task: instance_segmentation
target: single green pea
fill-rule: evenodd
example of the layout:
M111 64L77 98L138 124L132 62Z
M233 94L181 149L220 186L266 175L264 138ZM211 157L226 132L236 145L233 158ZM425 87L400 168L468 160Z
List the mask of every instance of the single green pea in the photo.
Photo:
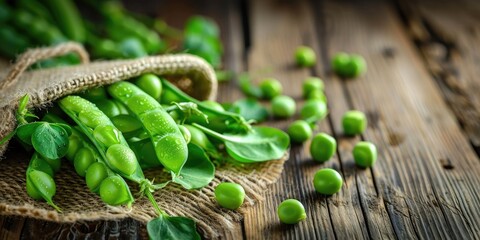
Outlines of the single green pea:
M332 66L335 73L340 76L344 77L349 75L348 64L349 66L350 61L350 57L347 53L341 52L335 54L332 60Z
M290 117L294 115L296 110L296 105L295 101L291 97L283 95L275 97L272 101L271 106L273 115L276 117L282 118L286 118Z
M78 151L83 145L83 141L77 136L71 135L69 138L69 144L67 152L65 156L69 161L73 161L75 156Z
M91 88L84 92L81 96L87 100L95 102L99 100L107 99L107 95L106 91L104 87L97 87L95 88Z
M332 137L329 135L325 133L320 133L313 137L310 147L310 152L312 157L315 161L322 162L322 163L329 160L334 154L336 150L337 146L336 140Z
M220 183L215 189L214 194L215 192L215 197L220 206L224 207L225 208L233 210L237 209L243 204L245 196L245 192L242 186L238 184L234 183L233 183L223 182L225 183Z
M324 89L324 85L323 81L319 78L315 77L310 77L306 79L305 79L303 83L303 88L302 86L303 94L304 98L308 98L311 93L311 92L316 91L321 91L321 93Z
M191 137L192 137L190 132L186 127L182 125L178 125L179 128L182 133L182 134L184 137L187 144L191 141Z
M283 88L281 84L278 80L271 78L267 78L262 81L259 86L262 93L262 96L266 99L271 99L282 94Z
M86 170L96 161L91 149L84 147L80 149L79 149L74 159L74 167L76 171L79 176L85 177L86 173Z
M341 176L336 170L329 168L323 168L316 172L314 176L313 183L315 190L319 193L327 195L331 195L336 193L339 192L343 184L343 181Z
M142 125L140 121L136 118L130 115L126 115L122 114L111 118L112 122L118 130L119 130L123 133L127 133L136 131L142 128Z
M120 111L116 103L111 100L107 99L102 99L97 101L96 100L95 104L102 112L110 118L111 118L120 114Z
M137 162L136 157L133 151L129 147L122 144L115 144L110 146L107 150L106 155L106 159L109 166L123 174L129 176L135 172L137 166Z
M311 121L317 121L323 119L327 114L327 106L325 102L321 100L313 99L311 99L306 102L300 111L301 118L310 122Z
M343 130L345 135L353 135L362 134L365 130L367 126L367 119L364 113L360 111L354 110L350 111L348 111L344 114L342 118L342 122Z
M297 48L295 52L295 60L298 66L305 67L311 67L315 65L316 61L316 55L313 49L309 47L305 46L301 46Z
M300 143L302 143L306 141L311 138L312 134L312 129L308 123L306 121L302 120L296 120L288 127L287 132L289 134L290 138L293 142Z
M206 100L201 102L203 103L203 104L208 107L216 110L222 112L226 111L225 110L221 104L215 101L210 100Z
M160 78L153 74L144 74L135 81L135 83L138 87L151 96L156 100L160 100L161 95L162 91L162 86Z
M353 154L355 163L359 166L364 168L371 167L373 166L377 159L377 151L376 147L373 143L364 141L359 141L355 146L353 150Z
M121 134L116 128L110 125L101 125L97 127L96 127L93 132L93 136L97 141L101 143L107 147L111 146L115 144L120 144L121 142L120 138Z
M99 162L94 162L96 163L91 164L86 171L86 175L85 177L87 186L92 192L96 192L99 188L103 180L107 178L108 176L107 168L106 167L103 163Z
M285 200L278 206L277 211L278 216L281 222L287 224L295 224L305 219L306 219L306 212L304 207L302 203L299 201L295 199L288 199L286 200Z
M352 54L354 55L350 55L350 60L348 66L347 64L349 76L347 77L358 77L365 73L367 68L366 62L362 56L356 55Z
M114 176L108 177L102 181L99 191L101 199L106 203L114 206L123 204L127 203L131 200L128 187L123 179L119 176Z

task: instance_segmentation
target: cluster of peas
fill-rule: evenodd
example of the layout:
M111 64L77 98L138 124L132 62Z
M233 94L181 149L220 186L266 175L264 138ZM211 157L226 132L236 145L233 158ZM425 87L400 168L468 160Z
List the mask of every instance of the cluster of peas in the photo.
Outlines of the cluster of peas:
M309 77L303 81L303 96L306 101L300 111L300 118L289 125L287 131L292 142L303 143L311 138L310 151L313 160L323 163L332 158L336 151L337 145L336 140L326 133L318 133L312 138L314 128L317 122L327 116L327 101L324 91L324 82L318 77ZM289 96L282 95L282 85L278 80L270 78L263 80L260 84L260 88L264 97L271 100L271 111L276 118L290 118L296 113L296 102ZM366 64L363 58L357 55L349 55L345 53L337 53L332 60L333 69L338 76L345 78L358 77L366 71ZM327 195L335 194L341 189L343 182L341 175L335 170L330 168L324 168L317 171L314 176L313 183L315 190L319 193ZM297 199L287 199L278 206L277 213L281 222L288 224L294 224L306 218L305 208ZM367 118L363 112L352 110L345 113L342 118L343 131L345 135L355 135L362 134L367 126ZM357 165L364 168L373 166L377 158L377 151L375 145L369 142L361 141L355 145L353 152L354 160ZM310 47L302 46L295 51L295 60L298 66L305 67L313 67L316 62L315 52Z

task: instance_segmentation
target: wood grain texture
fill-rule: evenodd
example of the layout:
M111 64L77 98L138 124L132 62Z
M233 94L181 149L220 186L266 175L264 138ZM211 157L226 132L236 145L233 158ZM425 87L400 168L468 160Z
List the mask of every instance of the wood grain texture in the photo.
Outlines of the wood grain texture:
M384 195L386 205L398 236L409 236L464 239L478 236L478 199L477 194L479 177L474 173L479 171L478 159L442 100L437 87L422 64L419 56L415 51L392 7L380 1L364 1L360 2L346 1L336 2L327 0L321 10L325 12L326 42L327 58L331 57L338 51L354 52L364 56L369 66L368 72L364 77L351 81L343 81L345 97L350 101L351 108L358 109L369 114L370 124L363 138L376 144L379 150L379 160L373 169L374 177L379 195ZM454 169L446 169L441 165L442 159L448 159L455 165ZM341 119L339 115L332 113L333 123L338 125ZM384 55L385 49L394 49L393 57ZM342 92L327 91L327 96L336 96ZM397 201L405 204L396 205ZM404 217L411 220L410 224ZM340 81L334 77L333 81Z
M478 78L480 71L478 67L480 60L480 50L479 46L480 38L480 18L480 2L471 0L451 1L439 1L424 0L420 1L398 1L399 10L405 22L411 38L415 41L431 74L439 86L447 103L461 125L478 154L480 154L480 94L480 82Z
M265 192L265 201L244 212L245 218L233 229L226 230L224 239L480 239L480 170L479 159L474 150L480 146L478 124L480 104L477 62L480 57L478 27L480 5L473 0L431 2L419 1L409 4L378 1L328 0L259 0L211 1L183 0L154 2L144 0L127 5L133 10L160 16L175 27L182 28L187 18L194 14L208 15L219 23L225 53L224 68L237 72L248 71L257 84L265 77L275 77L283 83L284 93L296 99L298 110L303 104L301 97L301 83L306 76L315 75L324 79L329 109L329 116L318 124L315 132L325 132L335 137L338 143L337 153L331 160L323 164L316 163L310 158L309 141L303 145L293 145L281 179ZM81 222L74 224L64 224L0 215L0 239L64 239L80 238L131 239L147 239L144 225L130 219L115 221ZM367 59L368 71L365 76L352 80L341 80L330 71L330 59L338 51L358 53ZM342 190L337 194L327 197L315 193L312 182L315 171L325 167L333 168L340 172L345 181ZM297 225L281 225L276 214L277 206L286 198L296 198L304 204L308 218ZM351 137L343 136L341 122L342 114L351 108L366 112L370 125L363 136ZM360 169L355 166L351 151L359 140L371 141L377 145L380 158L372 169ZM317 53L318 61L313 69L304 69L294 66L293 55L296 47L302 44L312 46ZM237 79L219 85L219 101L230 102L243 97L237 87ZM273 120L265 124L285 129L292 120Z

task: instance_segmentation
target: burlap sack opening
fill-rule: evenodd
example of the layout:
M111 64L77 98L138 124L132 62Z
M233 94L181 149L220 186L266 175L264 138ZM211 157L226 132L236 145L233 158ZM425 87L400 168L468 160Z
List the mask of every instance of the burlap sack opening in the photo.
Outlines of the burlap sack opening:
M72 42L55 47L31 50L22 55L7 75L0 73L0 77L7 76L0 83L0 139L15 129L15 111L19 97L27 93L31 96L30 107L43 108L58 98L96 86L104 85L138 76L145 73L153 73L166 77L191 95L199 99L216 99L217 83L213 70L203 59L187 54L157 56L138 59L88 63L88 56L82 47ZM33 200L27 196L25 189L25 173L30 156L18 146L13 145L5 154L6 146L0 148L0 184L0 214L9 215L16 215L60 222L70 222L88 220L130 218L145 222L156 216L148 199L138 199L130 210L123 207L106 206L97 195L89 191L83 178L77 175L70 164L65 161L60 171L55 177L57 192L53 200L62 208L63 213L58 213L45 203ZM240 221L245 208L262 199L262 194L268 185L274 183L281 173L286 158L265 163L240 166L230 164L217 169L215 178L210 185L200 190L186 191L177 185L172 184L154 194L159 206L171 215L190 217L196 221L200 232L207 238L218 238L227 234L235 221ZM244 187L247 195L244 206L239 211L231 211L219 207L213 199L214 186L224 181L238 182ZM85 64L77 66L24 72L30 65L39 60L62 55L70 52L77 52ZM158 170L145 171L146 176L159 182L168 178L168 174ZM132 186L132 194L138 190L135 186Z

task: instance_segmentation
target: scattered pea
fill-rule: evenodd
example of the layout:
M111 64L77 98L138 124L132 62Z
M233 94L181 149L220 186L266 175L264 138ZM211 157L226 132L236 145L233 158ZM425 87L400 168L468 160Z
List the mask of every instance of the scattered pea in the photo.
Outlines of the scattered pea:
M289 134L290 138L293 142L300 143L302 143L306 141L311 138L312 134L312 129L308 123L306 121L302 120L296 120L288 127L287 132Z
M316 172L314 176L313 182L315 190L319 193L327 195L331 195L336 193L339 192L343 184L342 178L340 174L335 170L330 168L323 168Z
M295 52L295 59L298 66L305 67L311 67L315 65L316 61L316 56L314 51L312 48L305 46L301 46L297 48Z
M365 61L363 57L358 55L351 55L350 57L350 61L348 66L350 77L358 77L362 75L366 70L367 66Z
M342 122L343 130L345 135L354 135L363 133L365 131L367 124L367 119L364 113L360 111L354 110L350 111L348 111L343 115Z
M278 206L277 213L279 218L282 223L289 224L295 224L305 219L306 219L306 214L305 209L302 203L295 199L288 199L284 201Z
M156 100L160 100L161 95L162 91L162 86L161 81L156 75L152 74L144 74L135 81L135 84L141 89Z
M308 121L308 122L320 120L324 118L327 114L327 107L325 102L321 100L315 99L311 99L306 102L302 108L300 112L301 118Z
M283 95L275 97L272 101L271 106L273 115L276 117L282 118L286 118L290 117L294 115L296 110L296 106L295 102L291 97Z
M310 77L306 79L305 79L303 83L303 96L308 99L310 94L315 91L320 91L321 93L324 89L324 85L323 81L319 78L315 77Z
M328 161L334 154L336 150L337 144L335 139L329 135L325 133L320 133L313 137L310 147L310 152L312 157L315 161L322 162Z
M353 150L353 154L355 163L359 166L364 168L371 167L373 166L377 159L377 151L376 147L373 143L364 141L359 141L355 146Z
M242 186L238 184L225 182L226 183L220 183L215 189L214 194L215 192L215 197L220 206L233 210L238 209L243 203L245 196L245 192Z
M309 100L313 99L320 100L326 103L327 103L327 98L323 91L317 90L313 90L315 91L311 91L306 98L307 99Z
M281 84L278 80L271 78L267 78L262 81L259 86L261 90L262 94L263 97L267 99L271 99L282 94L283 88Z
M350 57L347 53L343 52L340 52L335 54L332 60L332 65L333 69L337 75L342 76L347 76L348 74L348 72L347 67L350 61Z

